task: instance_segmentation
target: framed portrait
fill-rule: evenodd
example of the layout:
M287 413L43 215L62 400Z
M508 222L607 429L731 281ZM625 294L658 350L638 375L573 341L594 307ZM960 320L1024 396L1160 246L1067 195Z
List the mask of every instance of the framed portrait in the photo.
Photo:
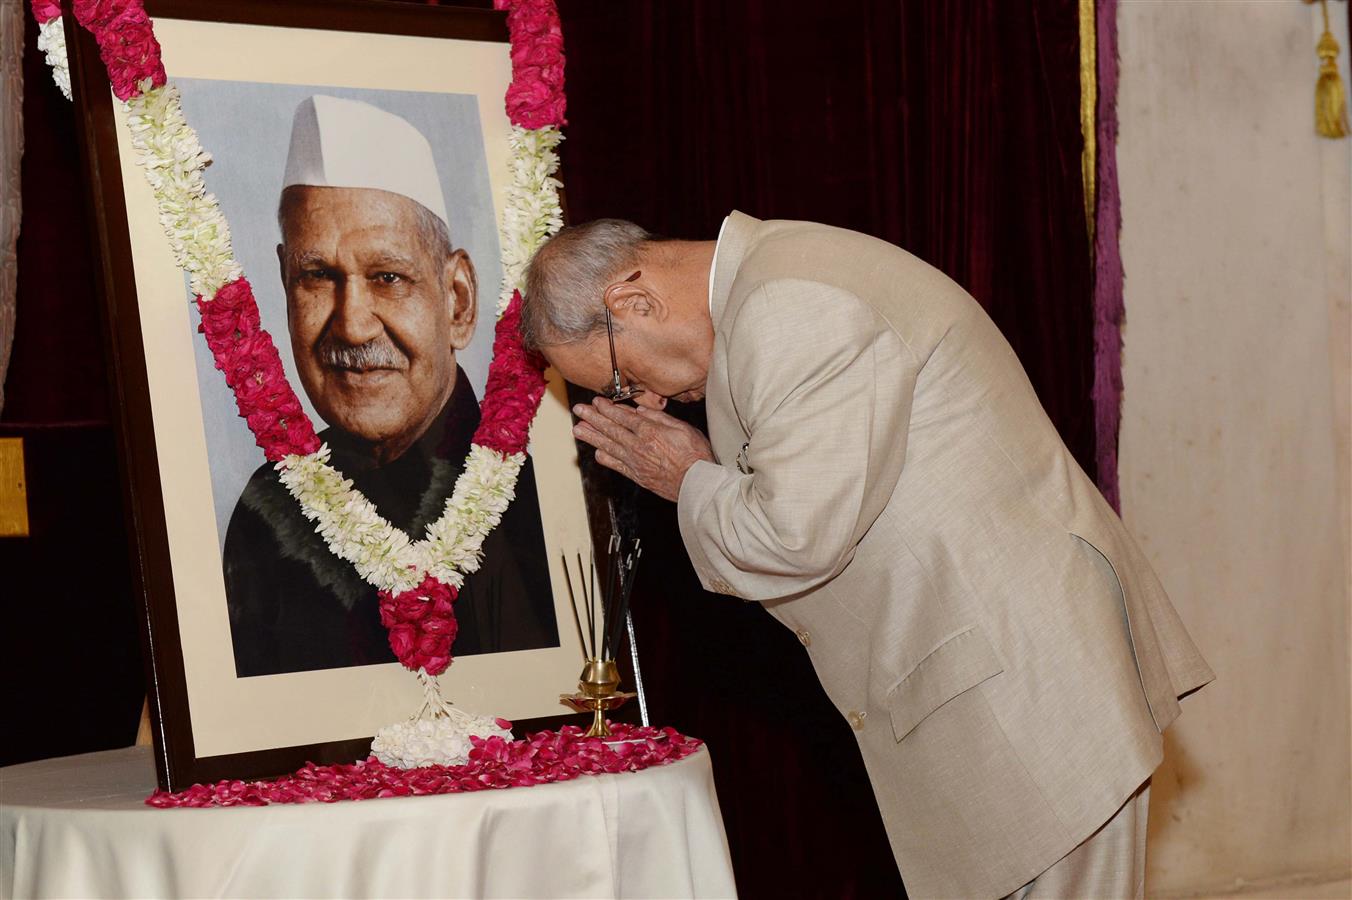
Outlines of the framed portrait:
M181 90L184 113L213 159L205 178L231 226L233 243L290 380L338 467L394 524L416 539L441 511L462 469L487 376L502 270L499 227L508 177L508 123L502 100L512 73L504 15L489 9L388 3L148 0L169 78ZM327 549L258 448L198 328L192 293L176 265L91 36L67 21L73 78L96 215L108 327L121 410L121 438L145 621L152 720L160 785L173 791L197 782L281 774L303 765L364 759L374 732L417 711L421 686L396 660L379 619L376 590ZM565 385L551 372L515 500L485 543L482 569L468 576L456 606L459 629L442 694L467 711L511 719L522 730L560 722L559 694L576 682L581 657L560 559L591 547L587 510ZM449 327L422 316L424 297L450 298Z

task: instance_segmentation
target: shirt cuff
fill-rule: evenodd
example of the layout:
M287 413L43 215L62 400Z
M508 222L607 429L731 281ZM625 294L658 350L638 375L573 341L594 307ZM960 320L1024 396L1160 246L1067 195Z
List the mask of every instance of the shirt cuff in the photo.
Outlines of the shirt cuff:
M695 462L687 471L680 486L677 503L679 528L682 539L693 566L705 590L716 590L715 584L720 581L701 543L700 521L718 489L725 482L739 477L736 473L709 461L701 460Z

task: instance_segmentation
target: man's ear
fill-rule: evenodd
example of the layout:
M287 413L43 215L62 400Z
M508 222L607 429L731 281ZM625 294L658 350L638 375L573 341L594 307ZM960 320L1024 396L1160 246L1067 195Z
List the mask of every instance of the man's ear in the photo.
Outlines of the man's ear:
M464 249L457 249L445 261L444 278L449 317L451 324L450 338L452 346L457 350L465 349L473 337L477 322L478 309L477 294L477 278L472 261Z
M633 315L646 317L653 316L659 321L664 320L669 312L668 305L659 292L655 291L640 278L633 281L625 281L612 284L604 291L603 301L617 320Z

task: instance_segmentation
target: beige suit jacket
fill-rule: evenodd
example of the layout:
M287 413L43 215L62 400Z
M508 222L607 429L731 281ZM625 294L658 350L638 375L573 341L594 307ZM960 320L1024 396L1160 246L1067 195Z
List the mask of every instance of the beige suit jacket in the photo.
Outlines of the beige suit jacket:
M1162 730L1179 714L1178 698L1213 678L1141 551L1064 446L1009 345L978 304L946 276L897 247L857 233L805 222L761 221L734 212L724 226L713 275L714 352L707 385L708 428L718 464L698 462L682 481L678 509L683 540L706 588L763 602L802 642L828 695L854 728L901 874L912 897L999 897L1033 879L1107 821L1160 763Z

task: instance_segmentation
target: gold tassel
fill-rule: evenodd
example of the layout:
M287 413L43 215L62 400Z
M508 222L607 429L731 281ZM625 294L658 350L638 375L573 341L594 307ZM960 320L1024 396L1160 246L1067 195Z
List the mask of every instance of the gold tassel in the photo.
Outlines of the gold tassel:
M1348 135L1349 129L1345 89L1337 67L1339 47L1329 28L1327 0L1320 0L1323 14L1324 30L1317 44L1317 54L1321 60L1320 71L1315 93L1315 115L1317 132L1324 137L1340 138Z

